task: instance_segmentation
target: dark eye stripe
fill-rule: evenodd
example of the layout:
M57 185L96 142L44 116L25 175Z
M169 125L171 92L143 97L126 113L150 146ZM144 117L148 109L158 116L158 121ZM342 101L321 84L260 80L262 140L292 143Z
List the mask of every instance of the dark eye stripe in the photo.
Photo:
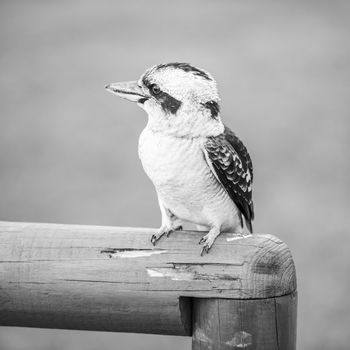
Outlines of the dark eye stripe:
M182 102L178 100L170 95L162 91L157 95L156 96L157 100L159 101L161 105L163 110L167 113L176 114L177 111L180 107L182 103Z
M174 114L176 114L182 103L182 102L173 97L160 89L159 93L155 94L152 89L153 84L149 81L147 77L143 77L142 81L143 81L144 85L148 88L152 96L158 100L164 112Z
M212 101L207 101L207 102L202 104L205 108L209 109L211 113L211 117L214 119L216 119L220 111L220 107L218 103L216 101L210 100Z

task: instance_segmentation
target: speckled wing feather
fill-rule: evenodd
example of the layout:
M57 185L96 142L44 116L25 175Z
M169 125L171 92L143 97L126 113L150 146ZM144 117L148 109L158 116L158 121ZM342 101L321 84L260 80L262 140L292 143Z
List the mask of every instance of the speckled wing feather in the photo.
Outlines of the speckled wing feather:
M254 218L254 211L252 197L252 189L253 173L252 162L247 150L242 142L229 128L225 126L224 132L216 137L209 137L204 146L206 159L211 169L216 177L225 189L244 217L246 222L247 227L252 233L252 221Z

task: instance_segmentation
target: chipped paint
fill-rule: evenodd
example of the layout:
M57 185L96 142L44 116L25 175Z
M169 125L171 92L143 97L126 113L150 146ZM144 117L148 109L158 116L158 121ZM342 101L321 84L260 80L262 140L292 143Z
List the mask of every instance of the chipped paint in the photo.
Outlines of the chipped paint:
M244 239L252 236L250 235L252 234L233 234L233 235L226 238L227 242L228 242L236 240Z
M219 266L201 263L196 264L192 263L185 264L167 263L174 265L171 267L146 267L147 272L150 277L162 277L169 278L174 281L200 281L198 280L207 281L223 281L231 283L231 288L234 288L232 284L236 282L240 284L240 277L231 273L225 273L223 267L220 263ZM238 288L238 284L236 287Z
M111 258L131 258L148 257L153 255L157 255L162 254L167 252L167 250L117 250L109 254L110 259Z
M194 279L194 274L190 272L185 272L179 271L175 269L161 269L164 271L160 271L155 269L147 269L147 272L150 277L166 277L170 278L175 281L190 281Z
M206 336L206 335L202 329L201 329L197 326L195 326L196 329L193 335L193 340L197 342L201 342L206 343L210 346L209 349L211 348L212 340Z
M150 269L147 269L147 272L150 277L164 277L164 274L158 271Z
M237 348L248 348L251 344L252 346L252 336L250 333L243 331L238 331L240 332L236 332L231 340L226 342L225 344Z

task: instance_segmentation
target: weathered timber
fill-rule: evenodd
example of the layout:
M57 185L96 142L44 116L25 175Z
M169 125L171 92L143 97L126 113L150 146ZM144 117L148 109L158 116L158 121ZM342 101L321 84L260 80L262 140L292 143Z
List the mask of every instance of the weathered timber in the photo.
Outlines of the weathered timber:
M194 349L218 349L222 347L205 347L205 343L198 342L199 331L208 328L204 320L209 309L219 304L222 311L219 330L225 345L236 342L240 335L245 339L245 332L252 335L252 345L257 337L253 328L244 327L247 313L272 317L265 327L270 327L275 319L273 330L279 343L288 342L289 330L295 328L296 305L295 298L286 303L283 298L291 298L296 289L296 280L294 264L288 247L276 237L265 234L257 234L243 238L232 234L221 234L208 255L200 256L201 247L197 244L204 232L187 231L175 232L168 238L163 238L154 248L149 241L155 230L147 229L110 227L0 222L0 325L96 330L181 335L192 335L192 316L194 321ZM208 338L214 337L213 332L205 331ZM235 331L230 333L224 329L232 326ZM211 327L217 327L215 318ZM277 334L283 334L283 339L277 338ZM290 314L295 318L286 321ZM278 349L294 349L280 346ZM270 315L270 302L273 307ZM237 310L243 310L240 315Z
M274 298L246 300L228 299L219 299L197 298L193 300L193 327L192 350L213 350L246 348L250 350L296 350L296 313L296 303L290 303L291 299L296 301L296 291L291 294Z

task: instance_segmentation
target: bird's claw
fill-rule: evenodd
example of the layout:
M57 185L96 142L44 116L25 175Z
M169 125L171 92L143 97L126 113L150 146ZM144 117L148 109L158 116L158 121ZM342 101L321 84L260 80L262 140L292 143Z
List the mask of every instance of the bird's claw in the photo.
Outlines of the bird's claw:
M200 255L203 256L205 252L206 254L207 252L208 255L209 251L213 245L215 240L215 236L212 236L209 232L208 234L204 236L200 239L199 244L204 244Z
M203 244L205 241L205 237L206 236L202 237L198 243L199 244Z
M210 247L208 243L206 243L205 245L204 243L203 249L202 247L201 254L199 255L203 256L205 252L206 253L208 254L211 247Z
M153 234L151 238L151 242L153 245L154 247L157 241L157 235L155 234Z
M169 230L166 232L166 236L169 237L170 235L174 230Z
M184 228L181 226L175 227L177 228L167 230L163 230L157 233L152 235L151 239L151 243L155 246L157 241L163 236L166 235L168 237L169 237L171 233L177 230L181 230Z
M157 241L163 236L166 234L168 236L172 231L171 229L171 232L165 230L163 231L164 230L160 231L152 235L151 240L151 244L152 242L153 246L155 246Z

